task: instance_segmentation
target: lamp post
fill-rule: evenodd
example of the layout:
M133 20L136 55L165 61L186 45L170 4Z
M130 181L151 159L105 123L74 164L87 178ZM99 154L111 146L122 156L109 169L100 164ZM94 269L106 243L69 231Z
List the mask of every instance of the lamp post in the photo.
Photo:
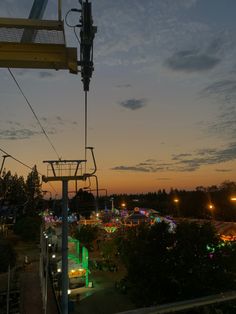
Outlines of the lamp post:
M175 205L176 210L176 214L179 218L180 215L179 214L179 198L175 197L173 200L173 201Z
M233 203L233 207L236 207L236 195L234 195L230 197L230 201ZM234 214L235 215L235 209L233 212ZM234 219L235 221L235 218ZM234 217L235 217L235 216L234 216Z
M121 208L124 209L126 208L126 203L124 202L121 203Z
M111 210L113 213L114 209L114 198L113 197L109 200L111 200Z
M214 211L215 209L215 205L213 203L209 203L207 206L208 209L211 213L212 219L215 219Z

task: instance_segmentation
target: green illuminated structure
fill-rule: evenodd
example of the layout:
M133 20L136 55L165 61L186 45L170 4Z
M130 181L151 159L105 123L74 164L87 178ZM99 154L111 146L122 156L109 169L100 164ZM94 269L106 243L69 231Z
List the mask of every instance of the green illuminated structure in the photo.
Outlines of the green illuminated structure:
M75 254L71 253L68 254L68 259L70 259L74 261L78 266L78 268L82 268L81 267L86 270L85 279L85 283L86 287L88 287L89 281L88 275L90 271L89 272L88 263L89 258L88 255L88 251L86 247L82 247L82 261L80 258L80 244L79 240L75 239L71 237L68 237L68 242L70 243L74 243L75 245Z

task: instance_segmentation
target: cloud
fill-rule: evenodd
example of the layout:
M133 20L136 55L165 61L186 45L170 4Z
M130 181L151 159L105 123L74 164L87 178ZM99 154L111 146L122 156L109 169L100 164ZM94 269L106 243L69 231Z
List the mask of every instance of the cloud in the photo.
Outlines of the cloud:
M166 163L162 163L158 164L154 159L151 163L151 161L147 163L148 162L142 162L138 164L131 166L124 166L126 165L117 166L111 169L112 170L128 171L139 172L145 172L154 173L160 171L166 171L170 165L171 164Z
M117 166L111 169L112 170L128 171L139 172L150 172L150 170L146 168L138 166Z
M135 110L141 109L142 108L147 105L147 100L145 99L136 99L132 98L134 99L130 99L120 102L119 104L123 107L134 111Z
M187 13L190 8L195 5L198 0L180 0L176 1L170 0L151 0L145 1L141 0L129 1L125 0L113 1L102 0L94 3L94 19L99 28L99 32L96 36L96 49L95 62L102 63L111 66L123 66L130 65L147 70L153 71L161 60L166 57L167 52L176 50L177 45L180 50L184 43L189 42L200 42L200 45L206 38L212 37L212 32L208 28L204 22L189 19Z
M29 129L11 129L9 130L0 130L0 139L9 140L15 140L28 139L36 135L41 134L41 132L34 131Z
M200 72L210 70L214 68L221 60L220 59L215 57L215 56L208 55L197 50L183 50L185 51L180 51L175 53L169 58L164 62L166 66L174 71L181 71L190 73L191 72Z
M5 120L7 121L0 120L1 129L0 130L0 139L9 140L19 140L32 138L34 136L38 135L42 135L41 128L35 123L29 123L28 126L24 124L24 125L16 121L10 120ZM67 128L71 128L71 126L75 127L79 124L75 121L65 119L59 116L47 117L44 116L39 119L41 121L44 128L47 134L51 135L56 134L63 131Z
M175 170L178 171L194 171L205 165L210 165L217 164L225 162L232 161L236 159L236 142L228 145L228 147L221 149L202 149L195 152L196 156L192 158L185 159L179 160L175 165ZM175 160L175 156L174 158L171 160Z
M233 170L229 169L215 169L216 172L230 172Z
M112 168L112 170L126 171L141 172L153 173L160 172L193 172L206 165L215 165L231 161L236 160L236 142L230 144L226 147L221 149L208 149L210 148L197 150L193 153L184 153L177 155L173 155L170 161L165 163L158 162L154 159L150 159L150 162L145 161L135 165L123 165L117 166Z
M215 81L214 83L210 84L205 88L201 91L200 95L204 97L211 97L215 99L220 102L232 103L233 102L234 103L236 99L236 80L234 79L225 79L223 80Z
M187 153L183 153L181 154L173 155L172 160L179 160L183 158L184 157L189 157L193 155L188 153Z
M76 125L78 124L77 121L75 121L68 119L64 119L64 117L56 116L52 117L41 117L40 120L44 122L45 125L51 126L55 126L55 127L59 126L63 126L68 127L66 126Z
M214 101L219 105L219 112L218 116L214 120L214 121L207 124L206 130L210 134L220 136L224 138L229 138L230 140L235 139L236 133L236 83L236 79L225 79L223 80L219 80L214 82L210 84L206 87L200 92L200 96L209 98Z

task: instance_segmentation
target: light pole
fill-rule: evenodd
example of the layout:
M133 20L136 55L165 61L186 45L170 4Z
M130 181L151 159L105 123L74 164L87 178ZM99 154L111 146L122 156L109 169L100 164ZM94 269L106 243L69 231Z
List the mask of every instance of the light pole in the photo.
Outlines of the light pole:
M124 209L126 208L126 203L124 202L121 203L121 208Z
M109 200L111 200L111 208L112 206L111 210L113 213L114 209L114 198L113 197Z
M209 203L207 206L207 207L211 213L212 219L215 220L215 216L214 213L215 207L213 203Z
M232 202L234 206L232 207L235 207L236 205L236 196L234 195L230 197L230 201ZM235 211L233 211L234 213L235 215Z
M174 203L176 208L176 213L178 217L180 216L179 209L179 201L180 203L179 198L175 197L173 200Z

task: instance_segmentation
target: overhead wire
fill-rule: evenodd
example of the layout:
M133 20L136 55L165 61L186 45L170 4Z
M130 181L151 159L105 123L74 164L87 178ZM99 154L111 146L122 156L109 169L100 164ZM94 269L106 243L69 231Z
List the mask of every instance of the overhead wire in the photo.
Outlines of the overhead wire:
M87 91L85 91L85 114L84 112L85 116L84 133L84 142L85 148L84 146L85 152L85 172L86 174L86 170L87 156L87 139L88 135L87 137L88 124L87 121L88 123L88 114L87 97Z
M48 135L41 123L34 110L28 99L22 89L13 73L9 67L8 70L11 76L15 83L25 100L27 104L34 116L40 127L42 131L49 143L52 148L56 154L58 159L60 160L61 158L58 153L56 149Z
M0 148L0 151L7 155L9 156L7 157L11 157L11 158L19 163L24 166L32 170L33 170L33 167L31 167L24 163L18 159L12 156L12 155L8 153L4 150Z
M85 117L84 130L84 138L85 160L87 161L87 140L88 134L87 136L88 124L88 113L87 96L87 91L85 91L85 98L84 113ZM71 9L66 13L65 18L65 22L68 27L73 28L74 34L76 38L80 45L80 40L76 32L76 28L81 26L76 24L73 25L68 22L68 15L72 12L80 12L80 10L76 9ZM85 174L86 172L86 164L87 162L85 162ZM93 48L92 50L92 57L93 55ZM77 1L80 3L81 5L81 1ZM81 55L80 58L81 60Z
M26 164L20 160L16 158L1 148L0 147L0 151L4 153L6 155L22 165L31 170L35 169L33 168L35 167L32 167ZM54 188L50 182L48 182L51 187L54 191L55 193L57 192ZM42 176L43 175L39 172L37 173L40 173L38 174Z

